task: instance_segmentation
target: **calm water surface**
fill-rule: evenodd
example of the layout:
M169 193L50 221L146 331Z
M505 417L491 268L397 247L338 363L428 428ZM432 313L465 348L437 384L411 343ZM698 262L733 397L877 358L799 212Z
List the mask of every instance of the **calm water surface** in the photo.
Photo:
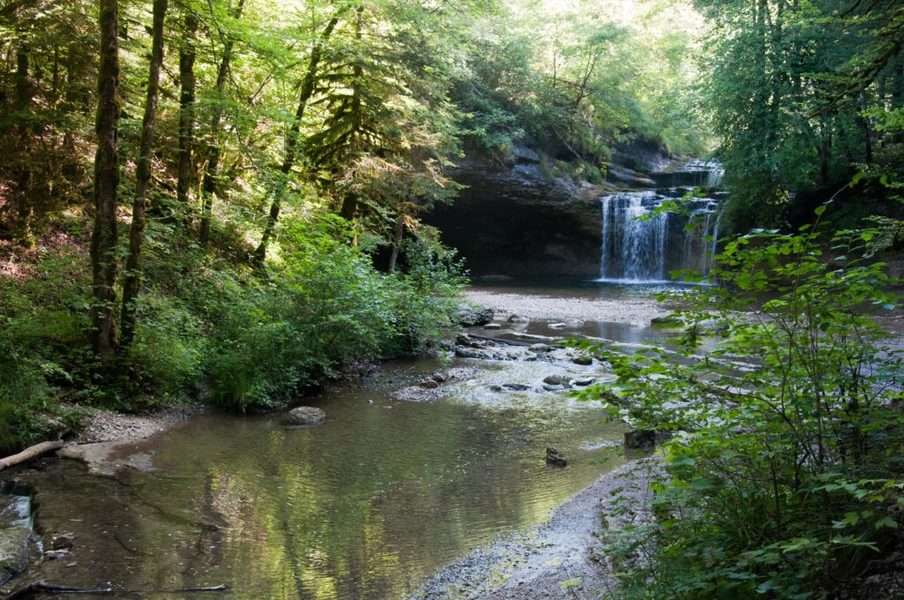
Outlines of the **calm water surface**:
M397 364L379 384L329 393L314 403L328 411L327 423L316 428L284 428L278 415L261 417L203 416L136 447L152 456L153 472L124 471L118 480L87 475L81 464L58 460L24 478L37 489L38 521L46 532L74 531L77 545L68 559L46 562L36 573L50 581L89 588L109 583L143 598L149 591L224 584L232 586L231 598L403 598L415 593L425 575L510 529L525 529L546 519L551 509L622 461L618 449L581 449L603 439L621 439L618 427L600 424L601 412L551 393L527 400L517 408L484 408L462 397L421 404L390 400L389 390L436 368L436 364L423 362ZM544 464L545 447L556 446L570 458L569 468L557 469Z

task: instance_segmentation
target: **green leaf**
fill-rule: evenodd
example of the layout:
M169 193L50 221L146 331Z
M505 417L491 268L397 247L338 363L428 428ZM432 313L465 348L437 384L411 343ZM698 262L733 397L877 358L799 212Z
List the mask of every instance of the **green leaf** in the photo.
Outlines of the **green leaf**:
M565 580L560 582L559 585L563 590L567 590L573 587L581 586L583 582L583 578L577 577L578 578L573 578Z

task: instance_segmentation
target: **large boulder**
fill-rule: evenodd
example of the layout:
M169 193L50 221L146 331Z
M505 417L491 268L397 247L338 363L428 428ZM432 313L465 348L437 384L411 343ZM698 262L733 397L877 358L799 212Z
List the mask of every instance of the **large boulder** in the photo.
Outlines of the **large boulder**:
M295 426L299 426L318 425L324 422L326 414L322 409L316 407L306 406L300 406L289 411L286 420L287 424Z
M485 325L492 321L495 313L492 308L468 306L461 306L458 312L458 321L461 326L466 327L471 327Z
M656 441L656 432L651 430L632 430L624 433L624 444L627 449L635 449L648 450L654 448Z

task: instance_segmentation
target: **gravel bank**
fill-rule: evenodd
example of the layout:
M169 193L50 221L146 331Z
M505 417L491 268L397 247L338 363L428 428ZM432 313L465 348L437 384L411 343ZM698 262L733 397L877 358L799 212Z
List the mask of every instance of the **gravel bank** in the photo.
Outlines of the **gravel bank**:
M452 599L459 600L534 600L556 598L601 598L613 589L614 583L600 549L598 534L604 525L600 515L606 517L606 527L620 527L628 517L632 520L645 519L649 516L650 481L661 468L660 460L654 457L632 462L602 477L591 486L580 492L554 511L547 522L527 533L513 535L485 548L480 548L437 572L413 598L424 600ZM636 507L630 516L616 519L611 514L613 506L619 496Z
M158 411L142 415L125 415L106 410L91 408L84 409L88 418L88 425L78 434L77 443L81 444L101 442L126 441L135 441L143 439L165 430L202 412L205 408L199 404L169 406Z
M465 291L466 299L479 305L491 308L497 313L497 319L512 315L516 315L533 319L558 320L574 319L628 324L640 326L649 326L651 318L669 315L669 307L658 302L652 298L608 299L555 297L543 295L508 293L474 289Z

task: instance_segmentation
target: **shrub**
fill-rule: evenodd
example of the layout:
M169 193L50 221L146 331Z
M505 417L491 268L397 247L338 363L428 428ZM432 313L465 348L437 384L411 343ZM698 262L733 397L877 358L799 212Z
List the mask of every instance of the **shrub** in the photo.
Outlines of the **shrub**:
M882 264L858 258L874 232L843 232L835 238L831 257L825 257L817 235L805 227L793 236L762 230L729 242L719 259L720 288L702 288L680 316L688 326L678 358L664 350L648 350L630 356L597 349L611 364L618 379L614 384L590 389L583 396L601 398L611 414L639 428L672 431L676 436L666 446L667 476L656 486L655 521L610 537L613 556L634 559L622 571L623 595L638 598L816 597L860 572L868 560L893 542L904 500L904 423L900 409L900 352L883 346L884 335L869 314L895 305Z

